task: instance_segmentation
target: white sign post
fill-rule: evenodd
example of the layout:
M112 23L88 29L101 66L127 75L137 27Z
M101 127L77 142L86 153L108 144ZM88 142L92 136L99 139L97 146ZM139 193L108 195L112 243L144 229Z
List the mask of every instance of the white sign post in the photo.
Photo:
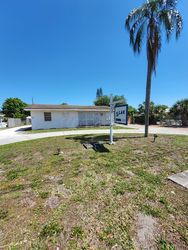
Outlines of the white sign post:
M114 143L113 140L113 112L114 108L113 101L113 97L111 93L110 100L110 144L112 145Z
M113 102L113 96L111 93L110 98L110 143L111 145L114 144L113 137L113 128L114 118L115 118L115 122L116 122L116 118L114 117L114 108L116 109L115 105L119 103L123 103L121 102L125 100L121 99L123 100L120 100ZM126 107L126 117L127 115L128 105L124 105L120 107ZM124 123L122 122L122 124L126 124Z

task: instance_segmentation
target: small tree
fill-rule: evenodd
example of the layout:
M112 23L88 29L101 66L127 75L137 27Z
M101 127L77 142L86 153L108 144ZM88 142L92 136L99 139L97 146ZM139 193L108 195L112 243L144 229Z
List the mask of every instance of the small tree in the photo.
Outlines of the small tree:
M94 102L95 105L98 106L110 106L110 97L106 95L101 95L103 96L100 96L97 98L96 99ZM126 99L123 95L119 96L120 95L115 95L113 98L114 103L115 101L119 101L119 100L121 101L117 104L119 105L123 105L127 103Z
M178 117L182 120L182 125L184 126L188 126L188 99L184 99L179 101L178 101L174 104L170 110L170 114L174 116L175 118Z
M6 117L15 118L20 118L24 119L29 113L25 111L24 112L24 108L28 105L20 99L18 98L7 98L3 104L2 106L2 110Z
M96 94L96 99L97 99L103 96L103 92L102 88L98 88L100 89L97 89Z
M102 97L103 95L103 91L101 87L99 90L99 96Z
M167 114L168 106L164 105L156 105L154 109L154 110L156 121L158 121L162 122L167 116Z
M109 106L110 104L110 99L107 95L103 95L105 96L102 96L98 98L94 101L95 106Z
M116 101L121 101L116 105L123 105L127 103L127 101L125 97L123 96L125 95L118 96L120 95L115 95L113 98L114 103Z
M143 104L139 104L138 109L138 119L137 119L139 123L143 124L144 123L145 107L145 102L141 103ZM156 124L155 110L155 106L154 102L151 101L150 104L149 120L149 124Z
M131 119L131 122L134 123L135 121L134 117L137 113L136 107L135 109L133 106L128 106L128 115Z
M99 88L98 90L97 88L96 94L96 98L97 100L100 96Z

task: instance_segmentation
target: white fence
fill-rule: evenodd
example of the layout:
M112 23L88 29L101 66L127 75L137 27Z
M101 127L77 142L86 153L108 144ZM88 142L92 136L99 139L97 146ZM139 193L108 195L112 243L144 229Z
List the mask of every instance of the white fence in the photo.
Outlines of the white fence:
M20 118L8 118L8 127L10 128L18 126L21 126L22 124L22 122Z

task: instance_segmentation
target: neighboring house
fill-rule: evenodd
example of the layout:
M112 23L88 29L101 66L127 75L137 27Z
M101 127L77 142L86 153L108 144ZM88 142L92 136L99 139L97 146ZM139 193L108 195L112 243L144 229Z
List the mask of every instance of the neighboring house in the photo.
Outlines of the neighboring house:
M83 106L61 105L44 105L32 104L24 109L31 112L32 128L34 130L39 129L62 128L72 128L84 126L92 126L109 125L110 121L109 119L110 113L110 108L106 106Z
M3 123L4 115L5 114L0 113L0 128L6 128L6 124L7 125L4 121Z

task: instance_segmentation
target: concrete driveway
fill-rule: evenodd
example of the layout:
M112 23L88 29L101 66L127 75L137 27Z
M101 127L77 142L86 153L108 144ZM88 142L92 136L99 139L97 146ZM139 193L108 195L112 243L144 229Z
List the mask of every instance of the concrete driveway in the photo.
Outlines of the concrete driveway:
M107 129L91 130L71 130L56 132L50 132L31 134L25 132L25 130L29 128L31 126L21 126L23 127L19 127L13 128L0 130L0 145L10 144L13 143L17 142L26 141L43 138L59 136L77 135L98 134L108 134L109 130ZM149 129L150 134L162 134L181 135L187 135L188 137L188 128L171 128L155 126L150 126L150 131ZM118 129L114 130L115 135L116 134L133 134L137 133L141 134L144 133L144 126L140 125L128 125L128 128L135 128L133 129ZM123 124L122 127L124 127Z

